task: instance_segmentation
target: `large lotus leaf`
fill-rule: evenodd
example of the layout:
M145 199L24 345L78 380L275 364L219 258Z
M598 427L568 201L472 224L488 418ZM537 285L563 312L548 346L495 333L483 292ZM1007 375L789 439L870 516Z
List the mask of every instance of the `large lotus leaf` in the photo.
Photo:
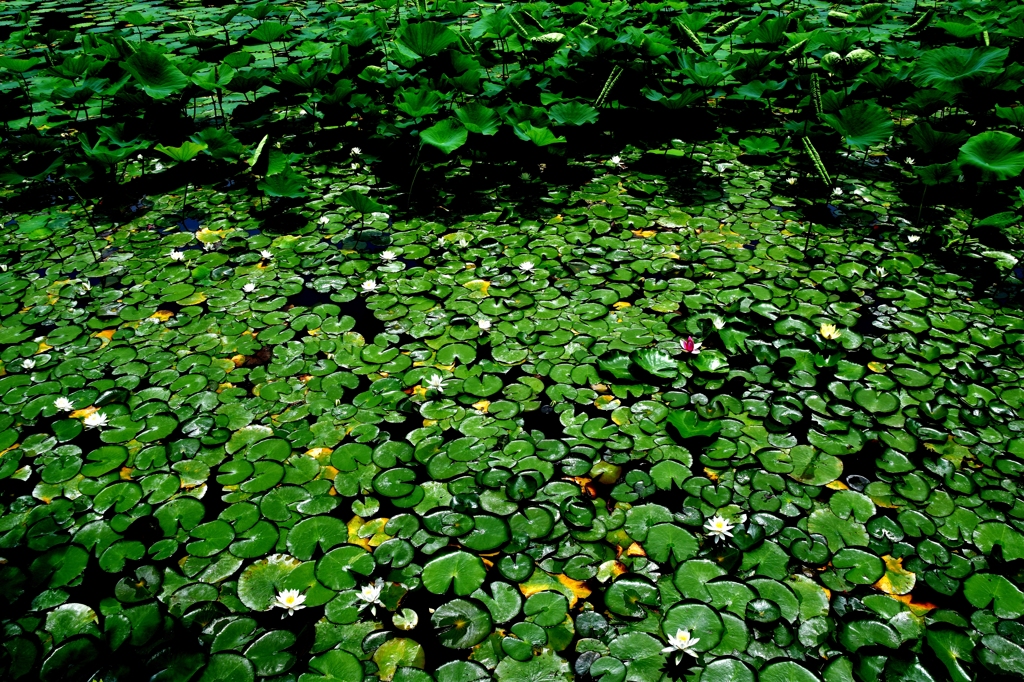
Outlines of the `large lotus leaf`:
M435 147L448 154L465 144L468 138L468 131L453 119L446 119L420 132L421 141Z
M305 187L308 181L304 176L289 168L283 172L269 176L257 183L257 187L263 191L269 196L291 198L301 198L307 195Z
M399 39L405 47L421 57L428 57L438 53L459 40L455 33L440 23L432 21L424 21L406 25L400 32Z
M958 159L960 164L978 168L987 176L1000 180L1014 178L1024 170L1024 148L1022 148L1020 138L1002 131L987 131L972 137L961 147Z
M431 115L438 112L443 102L442 98L433 90L423 88L419 89L407 89L401 90L397 93L395 107L413 118L419 118Z
M254 30L249 34L255 39L263 43L271 43L279 40L287 34L291 30L290 26L276 22L272 22L264 21Z
M861 101L843 109L835 114L823 114L822 119L841 134L848 145L861 149L886 141L891 137L894 129L894 124L889 113L876 103L872 101Z
M531 141L536 145L542 147L566 142L566 138L555 135L549 128L543 127L535 127L528 121L523 121L516 125L513 129L516 135L521 139L525 141Z
M579 126L588 123L592 123L596 121L598 117L598 111L593 106L578 102L566 102L552 106L550 116L552 120L561 125Z
M496 111L477 102L470 102L455 111L456 115L468 131L489 136L495 134L500 128L500 119Z
M123 68L134 76L146 93L155 99L164 99L170 95L183 91L189 84L189 80L182 72L171 63L169 59L156 48L149 43L142 43L138 50L121 64Z
M985 75L998 73L1003 70L1003 63L1008 54L1008 48L964 48L952 46L945 46L925 52L915 63L914 82L921 86L935 88L942 91L956 93L963 92L968 85Z
M346 190L337 197L337 201L352 208L358 213L365 214L382 211L385 208L375 200L356 190Z
M173 160L177 162L186 162L196 157L199 153L207 148L206 143L199 143L191 141L187 141L178 147L171 147L160 144L156 145L154 149L165 154Z
M438 633L438 638L443 645L450 648L462 649L469 648L479 643L489 635L493 626L491 618L487 611L476 603L463 599L455 599L436 609L431 617L431 621Z

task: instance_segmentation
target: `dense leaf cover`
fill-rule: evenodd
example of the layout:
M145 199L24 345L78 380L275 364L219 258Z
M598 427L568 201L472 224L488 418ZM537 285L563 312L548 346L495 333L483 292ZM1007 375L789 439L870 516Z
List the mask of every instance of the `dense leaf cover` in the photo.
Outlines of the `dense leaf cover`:
M1024 332L1019 245L1024 7L994 0L837 6L819 1L476 3L163 2L67 4L10 0L0 7L0 169L4 243L0 247L0 678L30 680L525 682L592 679L604 682L943 682L1024 678L1024 419Z

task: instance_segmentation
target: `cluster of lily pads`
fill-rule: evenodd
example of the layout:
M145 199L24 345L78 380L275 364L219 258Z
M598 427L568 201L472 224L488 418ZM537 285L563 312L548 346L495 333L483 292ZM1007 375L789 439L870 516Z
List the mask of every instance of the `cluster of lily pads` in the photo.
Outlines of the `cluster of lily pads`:
M247 2L216 9L193 3L87 3L85 7L13 0L0 7L3 231L0 270L0 678L40 680L522 682L595 679L604 682L941 682L1024 677L1024 321L1016 256L1024 156L1018 138L1024 8L993 1L867 4L847 10L820 1L532 4ZM675 124L665 141L634 128ZM435 211L410 210L410 195L429 196Z

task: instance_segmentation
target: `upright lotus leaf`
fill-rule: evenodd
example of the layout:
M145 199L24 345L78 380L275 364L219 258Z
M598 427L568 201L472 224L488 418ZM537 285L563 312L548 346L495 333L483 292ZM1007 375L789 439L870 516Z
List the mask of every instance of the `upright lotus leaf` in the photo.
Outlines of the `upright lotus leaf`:
M146 42L141 44L137 51L120 65L135 78L146 93L155 99L163 99L173 94L179 93L188 86L189 80L172 62L151 43Z
M291 30L290 26L276 22L263 22L254 30L250 34L250 36L262 43L270 43L278 41L283 37Z
M987 131L972 137L961 147L958 158L959 164L979 168L985 177L1004 180L1016 177L1024 170L1024 149L1021 144L1021 139L1009 133L1001 131Z
M944 92L961 93L969 86L987 75L1000 73L1003 69L1003 63L1008 55L1008 48L964 48L952 46L944 46L924 53L915 63L913 79L918 86L935 88Z
M858 149L864 149L887 140L891 137L894 129L894 123L889 113L873 101L861 101L843 109L835 114L823 114L822 119L843 136L847 144Z
M191 141L196 144L204 145L204 152L216 159L239 159L246 150L240 141L229 132L221 128L209 127L192 136Z
M153 148L165 154L173 160L180 163L186 162L196 157L199 153L207 148L206 143L199 143L191 141L187 141L178 147L170 147L160 144L157 145Z
M954 161L949 163L936 164L925 166L916 166L913 171L923 183L929 186L953 182L956 181L960 174L960 169L958 164Z
M589 105L578 102L566 102L555 105L551 108L550 115L552 120L561 125L567 125L578 126L595 122L598 117L598 111Z
M459 40L458 36L451 30L438 22L430 21L425 21L407 25L400 30L399 40L404 46L420 57L433 56Z
M456 119L446 119L420 132L420 138L422 142L433 146L447 154L452 152L465 144L468 138L468 132Z
M337 197L339 202L352 208L362 215L369 213L384 211L384 207L373 199L356 190L347 190Z
M536 127L528 121L522 121L514 126L513 130L519 138L525 141L531 141L538 146L547 146L566 142L566 138L555 135L548 127Z
M495 134L499 129L501 122L496 111L477 102L470 102L455 111L456 115L469 132L477 133L489 136Z
M434 90L426 88L404 89L397 92L395 104L396 108L414 118L419 118L436 113L441 107L443 100Z

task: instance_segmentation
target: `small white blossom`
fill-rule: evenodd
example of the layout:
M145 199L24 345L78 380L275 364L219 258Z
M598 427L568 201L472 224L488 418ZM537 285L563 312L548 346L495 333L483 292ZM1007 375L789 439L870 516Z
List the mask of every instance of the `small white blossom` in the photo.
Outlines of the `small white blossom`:
M142 154L138 154L136 158L138 159L136 160L142 161L144 157L143 156Z
M909 237L908 235L908 242L913 243L917 242L921 239L921 235L910 235Z
M177 250L172 250L169 255L170 259L175 261L179 261L183 260L185 256L184 252Z
M844 193L843 189L839 187L837 187L833 189L832 194L836 196L842 196Z
M22 361L22 367L27 370L32 370L35 366L35 359L27 358Z
M294 615L295 611L304 608L305 595L301 594L299 590L295 589L290 589L279 592L272 604L271 607L278 607L287 610L289 615Z
M610 161L613 165L617 165L621 164L621 157L618 155L614 155L616 156L611 157Z
M215 249L216 248L216 244L212 242L208 242L210 243L203 243L203 247L204 251L210 251Z
M373 583L362 587L357 598L366 603L361 607L371 606L371 614L376 615L376 605L384 606L383 602L379 599L384 587L383 580L379 578Z
M434 390L440 393L444 393L444 379L439 375L432 375L427 381L426 387L430 390Z
M350 150L350 154L353 156L357 156L361 155L362 151L360 147L354 147Z
M368 293L373 292L378 290L379 286L375 279L369 279L371 280L364 281L361 285L362 291Z
M390 250L385 250L381 255L381 259L385 261L393 261L397 259L397 255L394 251Z
M326 225L330 222L330 218L328 216L324 215L325 216L321 216L318 220L318 224L322 225Z
M790 177L786 179L786 182L790 185L795 185L799 179L795 177Z
M717 542L726 537L732 537L731 531L734 526L731 522L719 515L715 515L706 523L705 527L708 531L710 535L714 537L715 541Z
M470 244L469 240L464 237L461 237L457 243L461 248L467 248Z
M485 331L490 329L493 323L489 320L484 318L477 321L478 326L481 330Z
M106 426L108 422L108 418L105 414L98 412L94 412L85 417L83 421L84 426L88 428L92 428Z
M880 266L875 266L874 271L875 275L879 278L885 277L886 271L884 267Z
M81 287L83 293L85 293L91 291L92 287L90 283L86 281L87 282L81 282L80 285L80 289Z
M353 170L357 170L360 166L360 164L356 162L354 162L350 164L350 168Z
M908 165L915 165L915 159L912 157L906 157L905 162Z
M723 329L726 325L725 320L720 317L716 316L712 318L712 323L715 329L719 330Z
M164 170L164 166L161 162L157 161L154 167L155 171L160 171Z
M525 261L520 263L518 267L523 272L527 273L532 272L535 268L535 264L531 261Z
M698 656L697 652L693 650L693 646L700 641L699 638L693 638L688 630L677 629L676 635L668 635L669 646L662 649L661 653L677 653L676 663L682 660L683 654L687 654L694 657Z
M8 269L8 264L0 264L0 272L6 272Z
M256 290L257 287L255 283L251 282L246 282L242 288L243 292L247 293L251 293Z
M261 250L260 252L261 258L268 260L272 259L273 257L273 253L268 250Z
M64 397L58 397L54 402L54 406L57 410L61 411L65 411L69 412L74 410L73 403L68 398Z

